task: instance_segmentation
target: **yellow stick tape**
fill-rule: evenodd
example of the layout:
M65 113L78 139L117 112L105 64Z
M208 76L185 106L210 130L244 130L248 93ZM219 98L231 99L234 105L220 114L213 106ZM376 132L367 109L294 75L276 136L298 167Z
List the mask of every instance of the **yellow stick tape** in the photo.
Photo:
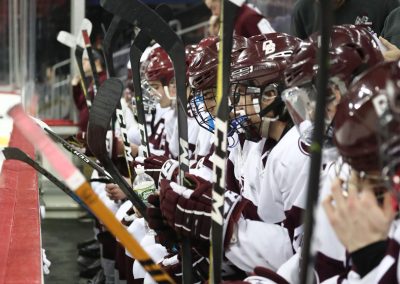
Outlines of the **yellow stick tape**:
M220 18L220 28L219 35L220 37L218 55L218 59L217 80L217 84L216 107L217 112L218 110L222 99L223 85L223 37L224 33L223 18L224 17L223 13L221 13ZM223 0L221 0L221 12L223 9Z

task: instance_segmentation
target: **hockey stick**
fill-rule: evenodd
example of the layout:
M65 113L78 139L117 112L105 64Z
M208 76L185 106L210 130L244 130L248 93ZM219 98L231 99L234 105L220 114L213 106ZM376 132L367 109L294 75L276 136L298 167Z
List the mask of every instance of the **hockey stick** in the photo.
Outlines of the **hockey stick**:
M74 54L76 63L78 67L78 69L81 79L80 83L86 100L86 103L89 109L91 106L91 101L89 97L88 96L88 87L85 79L83 67L82 63L83 49L82 47L76 44L76 39L70 34L64 31L60 31L58 34L57 39L59 42L71 48L75 48Z
M224 195L225 189L225 184L227 140L227 123L229 116L228 97L230 77L230 66L233 35L233 30L235 18L239 7L228 0L221 0L220 31L221 38L219 43L217 81L217 89L216 102L217 114L215 120L215 156L213 163L214 181L212 195L212 214L211 212L212 223L210 249L210 268L209 283L222 283L221 273L223 250Z
M168 53L173 63L175 75L177 98L178 120L179 146L179 180L181 185L183 185L184 176L186 172L189 172L189 159L188 140L187 117L187 99L185 81L186 81L185 70L186 66L185 61L185 51L184 46L181 40L177 35L161 17L153 10L138 0L124 1L126 0L101 0L101 6L110 12L120 17L125 21L132 24L136 24L142 31L159 43L162 48ZM183 238L182 243L182 249L183 257L182 266L183 276L183 283L187 284L192 282L192 275L188 272L192 270L191 257L191 248L189 238Z
M112 43L115 42L115 38L118 30L121 24L120 18L115 16L114 16L112 21L107 31L103 42L103 46L106 62L106 67L108 75L108 78L115 76L114 63L113 65ZM133 178L130 167L130 162L133 162L132 152L128 138L127 131L127 127L122 109L121 103L119 101L115 110L117 119L120 126L121 135L124 146L124 154L126 162L128 174L130 181L133 182ZM114 119L113 117L112 122L112 127L114 127Z
M44 176L71 198L90 214L93 215L91 211L83 201L75 194L63 183L51 173L42 167L35 161L31 158L24 152L18 148L10 147L0 148L0 151L6 160L17 160L26 163ZM1 160L1 153L0 158Z
M79 151L73 146L58 135L53 131L51 129L47 124L40 120L32 117L39 126L55 141L60 143L66 150L70 152L76 156L81 160L97 171L100 175L105 177L109 180L108 183L112 183L114 182L112 178L109 173L108 173L101 167L84 154Z
M81 31L84 43L85 49L86 49L90 65L91 66L94 83L94 93L97 94L97 91L100 86L100 82L99 77L96 66L90 39L90 37L87 30L85 30L85 29Z
M140 198L132 189L125 179L121 175L109 157L106 150L105 139L113 114L121 98L123 90L123 84L119 79L111 78L102 83L93 103L93 105L89 115L88 132L87 142L90 149L106 169L112 176L115 181L128 198L134 205L143 217L147 220L146 206Z
M106 68L108 74L108 78L116 76L115 75L115 71L113 61L113 56L112 52L113 48L112 44L116 42L116 41L115 37L118 36L117 32L120 27L122 23L121 19L118 15L114 15L112 20L105 34L103 42L103 51L105 56Z
M312 143L310 147L311 153L311 161L308 185L308 190L305 215L304 218L305 222L304 237L304 242L302 248L300 277L301 283L305 284L313 282L313 272L315 260L312 254L312 247L314 220L314 214L318 198L320 178L321 162L321 155L325 126L325 122L326 92L328 84L329 68L329 54L330 34L332 23L332 8L331 0L320 0L321 26L321 43L319 51L319 67L317 77L317 96L316 103L315 124Z
M143 147L143 153L146 158L150 156L150 146L148 140L147 128L146 124L144 106L143 107L142 91L140 73L140 60L143 53L150 43L152 39L144 32L139 32L133 42L130 49L130 58L132 73L135 96L137 112L137 121L139 128L141 139L141 143ZM159 14L165 21L169 21L172 17L172 12L170 8L166 5L161 4L155 8Z
M91 210L108 229L112 233L113 233L124 246L152 277L157 283L175 283L170 277L159 265L155 263L147 253L136 240L115 217L113 213L109 210L93 191L88 183L76 167L63 154L57 147L24 112L21 105L19 104L13 106L8 110L8 114L14 119L14 123L25 136L25 138L38 148L38 149L58 174L64 179L67 186L74 192L89 206Z
M92 107L91 106L91 100L88 93L88 87L86 83L86 79L85 74L83 67L82 61L83 51L84 44L82 36L75 37L71 34L65 31L60 31L57 36L57 40L64 45L68 46L72 49L75 49L74 53L76 62L78 67L78 69L81 79L81 84L84 94L88 108ZM83 30L87 30L89 36L92 30L92 25L90 21L85 18L80 25L79 34Z

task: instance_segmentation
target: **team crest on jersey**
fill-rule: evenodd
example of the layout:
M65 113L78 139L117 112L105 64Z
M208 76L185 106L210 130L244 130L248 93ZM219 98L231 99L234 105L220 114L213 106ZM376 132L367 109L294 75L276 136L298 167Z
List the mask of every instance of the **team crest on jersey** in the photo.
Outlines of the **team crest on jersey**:
M307 156L310 156L310 147L299 138L298 141L298 146L301 152L302 153Z

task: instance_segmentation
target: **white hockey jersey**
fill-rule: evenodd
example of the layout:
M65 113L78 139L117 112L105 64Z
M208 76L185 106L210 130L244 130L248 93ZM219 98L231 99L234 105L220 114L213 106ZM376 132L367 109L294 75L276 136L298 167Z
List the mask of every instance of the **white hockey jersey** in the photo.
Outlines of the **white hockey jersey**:
M264 222L240 219L237 225L237 234L232 238L230 246L225 255L230 261L246 272L251 272L257 266L263 266L275 271L293 255L294 249L298 248L298 239L301 235L301 210L305 208L305 198L309 168L309 157L305 147L301 143L297 129L292 127L272 150L269 154L261 181L258 205L258 214Z

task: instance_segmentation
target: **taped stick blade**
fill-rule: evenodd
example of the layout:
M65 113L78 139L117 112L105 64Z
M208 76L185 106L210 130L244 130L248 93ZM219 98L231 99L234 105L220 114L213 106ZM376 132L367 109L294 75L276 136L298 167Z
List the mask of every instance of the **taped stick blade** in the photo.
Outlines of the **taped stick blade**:
M76 44L76 38L71 34L65 31L60 31L57 36L57 41L64 45L69 47L71 48L75 48Z
M112 117L120 101L123 91L123 84L119 79L111 78L105 81L100 87L94 101L93 102L89 117L89 121L87 134L88 144L90 149L96 156L104 154L106 150L105 141L99 141L100 136L106 138L106 132L108 131Z

